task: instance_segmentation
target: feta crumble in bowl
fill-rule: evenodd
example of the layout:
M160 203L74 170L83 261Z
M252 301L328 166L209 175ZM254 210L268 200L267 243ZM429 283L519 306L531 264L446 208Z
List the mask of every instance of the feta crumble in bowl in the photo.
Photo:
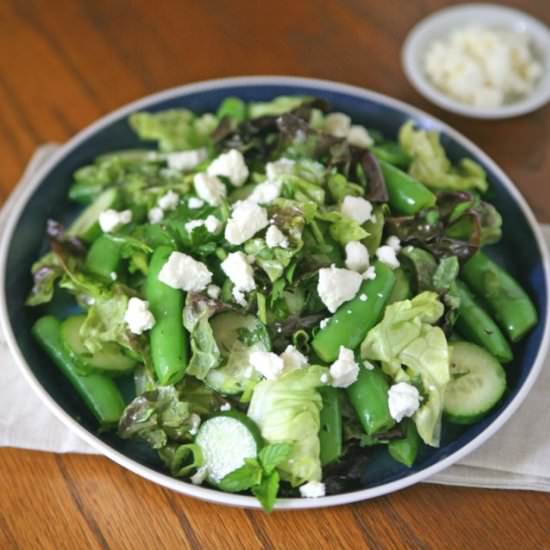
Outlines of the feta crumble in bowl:
M420 22L411 30L404 43L402 51L402 62L408 79L419 92L438 106L456 113L475 118L497 119L518 116L535 110L545 105L550 99L550 31L543 23L523 12L507 7L490 4L469 4L446 8L436 12Z
M188 495L228 505L260 507L261 487L281 485L275 508L292 509L330 506L376 497L421 481L470 453L499 428L520 404L535 380L547 348L548 258L532 213L510 181L484 153L455 131L428 115L388 97L342 84L303 79L261 77L216 81L183 87L146 99L110 115L74 138L23 188L8 201L6 225L0 239L0 317L8 345L31 386L59 419L98 451L149 480ZM241 98L247 105L244 116L264 116L269 108L281 114L302 104L304 95L329 100L334 116L325 125L319 112L309 122L316 132L326 132L357 155L380 154L381 134L393 142L406 121L409 139L426 138L425 129L437 129L450 167L466 156L483 168L473 178L479 186L490 185L490 203L505 216L502 239L490 249L529 294L540 317L507 364L508 380L500 363L510 359L501 340L500 359L471 342L448 342L438 322L444 306L437 292L456 276L456 262L437 256L433 284L437 291L418 292L402 271L422 254L411 253L411 229L389 214L402 208L434 209L434 190L420 194L421 202L396 202L352 176L335 177L319 159L307 163L291 148L280 158L250 162L250 154L222 156L234 147L203 148L196 136L215 128L217 106L226 97ZM143 150L144 144L131 131L126 118L139 111L143 128L157 127L148 114L193 107L198 114L179 114L184 124L197 121L190 135L166 136L161 149L144 155L148 173L153 172L155 185L139 188L130 202L113 189L99 190L100 204L82 209L65 199L76 168L103 154L128 146ZM70 230L57 236L71 257L80 238L86 257L73 257L66 269L79 271L70 284L92 283L79 296L81 314L40 286L27 304L54 298L38 310L24 305L32 285L29 270L45 247L46 219L54 218ZM91 361L109 399L89 408L80 396L98 389L48 358L47 340L61 353L63 367ZM368 445L350 453L327 435L342 432L326 429L338 417ZM383 165L387 187L417 178L412 168ZM482 265L471 263L471 277L457 290L466 301L475 301L478 270L491 264L482 258ZM415 458L383 437L399 435L399 443L416 435L426 441ZM451 400L445 399L445 419L439 434L435 420L442 387L452 387ZM473 360L486 389L474 392L464 366ZM146 343L155 349L151 380L139 364ZM375 416L356 413L370 403L361 388L376 392L378 409ZM252 191L266 181L277 182L271 195L247 201ZM122 433L144 439L121 439L115 430L98 430L98 424L115 426L124 407ZM359 471L358 477L333 475L330 462L337 456L345 472ZM457 184L457 173L438 174L437 180ZM349 400L345 420L338 407L341 398ZM422 384L409 372L422 366ZM97 224L100 213L108 211L103 229ZM381 353L388 353L391 360L382 368ZM229 113L243 117L233 101ZM103 347L97 334L111 340ZM356 460L368 455L367 467ZM269 510L273 498L261 502ZM60 271L41 271L57 277ZM104 373L107 366L120 373Z

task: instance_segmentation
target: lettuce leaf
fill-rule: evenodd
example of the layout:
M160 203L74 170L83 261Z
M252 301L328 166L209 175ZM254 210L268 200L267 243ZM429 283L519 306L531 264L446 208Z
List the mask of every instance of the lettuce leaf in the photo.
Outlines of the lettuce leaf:
M248 108L249 115L251 119L267 116L278 116L293 110L299 107L313 98L306 96L280 96L268 102L253 102L249 103Z
M444 390L450 379L448 344L444 333L441 328L432 325L444 315L444 307L435 292L423 292L411 300L406 300L392 304L386 308L383 320L370 331L361 346L361 355L363 359L380 361L384 371L396 381L414 381L419 378L426 393L426 398L414 417L419 434L426 444L438 447Z
M316 388L321 385L320 378L328 369L318 366L312 366L302 369L291 371L275 380L264 380L255 387L248 411L248 416L257 423L265 440L269 443L293 443L292 450L287 459L277 467L282 479L288 480L294 487L304 482L321 480L320 445L318 433L320 428L320 412L322 405L322 399Z
M331 236L335 241L344 246L351 241L360 241L369 235L367 231L356 221L338 211L334 210L332 211L324 212L316 214L318 219L329 223L329 232Z
M486 175L482 167L470 159L462 159L457 166L453 167L440 143L438 133L434 131L415 129L412 121L408 121L401 128L399 132L399 142L407 154L412 157L412 162L409 168L409 174L430 187L436 189L461 191L475 189L485 193L488 187Z

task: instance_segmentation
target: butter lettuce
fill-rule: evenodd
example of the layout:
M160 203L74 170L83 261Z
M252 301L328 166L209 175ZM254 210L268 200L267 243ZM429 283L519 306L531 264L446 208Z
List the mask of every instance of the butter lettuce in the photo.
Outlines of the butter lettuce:
M293 445L292 450L287 459L277 467L282 479L288 480L294 487L308 481L320 481L322 476L320 457L320 447L319 434L322 399L316 388L321 385L320 378L328 369L318 366L312 366L302 369L291 371L276 379L262 381L255 387L247 414L260 428L263 438L269 443L289 443Z
M406 153L411 156L412 162L409 168L409 174L426 185L434 189L462 191L476 189L484 193L488 187L486 175L482 167L470 159L462 159L457 166L453 167L439 141L439 134L435 131L415 129L411 120L401 127L399 134L399 143Z
M443 398L445 387L450 380L448 344L443 329L432 325L444 315L444 307L435 292L423 292L411 300L406 300L394 303L386 308L383 320L370 331L360 347L363 359L380 361L384 371L396 381L408 381L421 380L425 395L423 403L415 415L414 420L419 434L425 443L438 447L440 430Z

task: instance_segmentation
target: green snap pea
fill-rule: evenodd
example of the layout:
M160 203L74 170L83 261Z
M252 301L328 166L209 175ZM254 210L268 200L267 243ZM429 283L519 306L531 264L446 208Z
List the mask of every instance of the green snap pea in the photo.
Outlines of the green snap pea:
M394 271L395 279L395 283L392 291L389 297L388 301L388 305L396 302L405 300L411 298L411 285L408 277L405 272L402 268L399 268Z
M369 256L375 256L376 251L380 246L382 241L383 233L384 219L385 219L383 206L376 206L370 220L365 223L364 228L369 234L363 241L364 245L368 248Z
M434 206L436 202L436 196L424 185L396 167L382 160L379 160L389 196L389 202L391 207L403 214L409 215L413 215L424 208Z
M323 466L334 462L338 460L342 453L342 416L338 390L330 386L325 386L319 389L322 399L322 407L320 415L320 430L319 434L320 442L320 459Z
M397 461L409 467L413 465L415 461L421 441L414 423L411 419L407 419L404 423L405 431L405 438L390 441L388 445L388 450L391 456Z
M537 323L538 317L535 307L528 295L514 279L503 269L481 252L478 252L463 265L463 274L464 278L474 293L485 301L491 313L513 343L522 339L529 330Z
M411 158L402 148L399 144L391 142L385 142L374 145L370 148L371 150L377 158L397 167L406 170L409 166L411 162Z
M106 235L102 235L95 240L89 249L84 264L84 268L87 272L109 281L113 280L113 274L116 274L120 266L121 258L120 246Z
M359 373L357 380L350 386L346 390L350 401L365 432L369 435L374 435L380 432L386 431L393 427L395 422L390 414L388 402L388 398L389 384L386 377L379 368L369 369L361 367Z
M158 276L162 268L173 251L171 247L161 246L154 251L150 263L145 286L145 294L149 303L149 307L155 319L155 324L150 332L150 342L152 359L156 374L160 384L165 385L176 383L183 377L188 361L188 336L183 326L182 316L184 301L184 293L180 290L172 288L159 281Z
M513 353L505 337L497 325L490 316L477 301L468 288L463 282L456 280L456 289L460 300L459 311L459 315L455 324L456 329L467 339L483 347L497 359L502 363L507 363L513 359Z
M61 322L53 316L46 316L39 319L32 328L32 333L40 345L69 381L94 415L102 426L109 426L116 425L124 409L125 404L118 388L112 379L106 375L93 372L85 375L79 374L84 371L81 366L77 364L73 356L63 344L61 337Z
M329 320L327 325L318 332L312 342L313 349L324 362L332 362L336 360L339 354L340 346L344 346L350 349L355 349L362 341L368 332L380 319L395 282L395 276L391 268L378 261L374 264L376 275L376 279L364 281L356 297L342 305Z

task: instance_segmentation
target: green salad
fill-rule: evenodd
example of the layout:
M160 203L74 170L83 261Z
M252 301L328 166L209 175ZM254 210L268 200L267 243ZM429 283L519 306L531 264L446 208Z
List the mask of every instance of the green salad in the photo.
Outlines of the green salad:
M75 172L68 198L86 206L67 228L51 219L46 227L50 250L33 265L34 284L26 303L43 311L33 327L34 336L96 418L101 430L114 429L122 439L135 439L155 450L171 475L228 492L254 494L268 512L279 496L317 497L359 489L373 447L381 447L394 460L412 468L424 446L440 446L442 423L473 424L489 413L507 391L504 364L513 360L513 347L537 322L537 313L525 290L481 250L501 237L501 216L483 197L489 186L483 168L471 159L451 163L436 134L405 123L395 141L353 122L345 113L333 112L324 101L310 97L278 97L272 101L247 103L228 97L214 114L196 114L184 109L130 115L129 124L143 142L143 149L107 152ZM47 314L52 301L68 293L79 313L63 319ZM129 398L120 389L131 385L134 392Z

